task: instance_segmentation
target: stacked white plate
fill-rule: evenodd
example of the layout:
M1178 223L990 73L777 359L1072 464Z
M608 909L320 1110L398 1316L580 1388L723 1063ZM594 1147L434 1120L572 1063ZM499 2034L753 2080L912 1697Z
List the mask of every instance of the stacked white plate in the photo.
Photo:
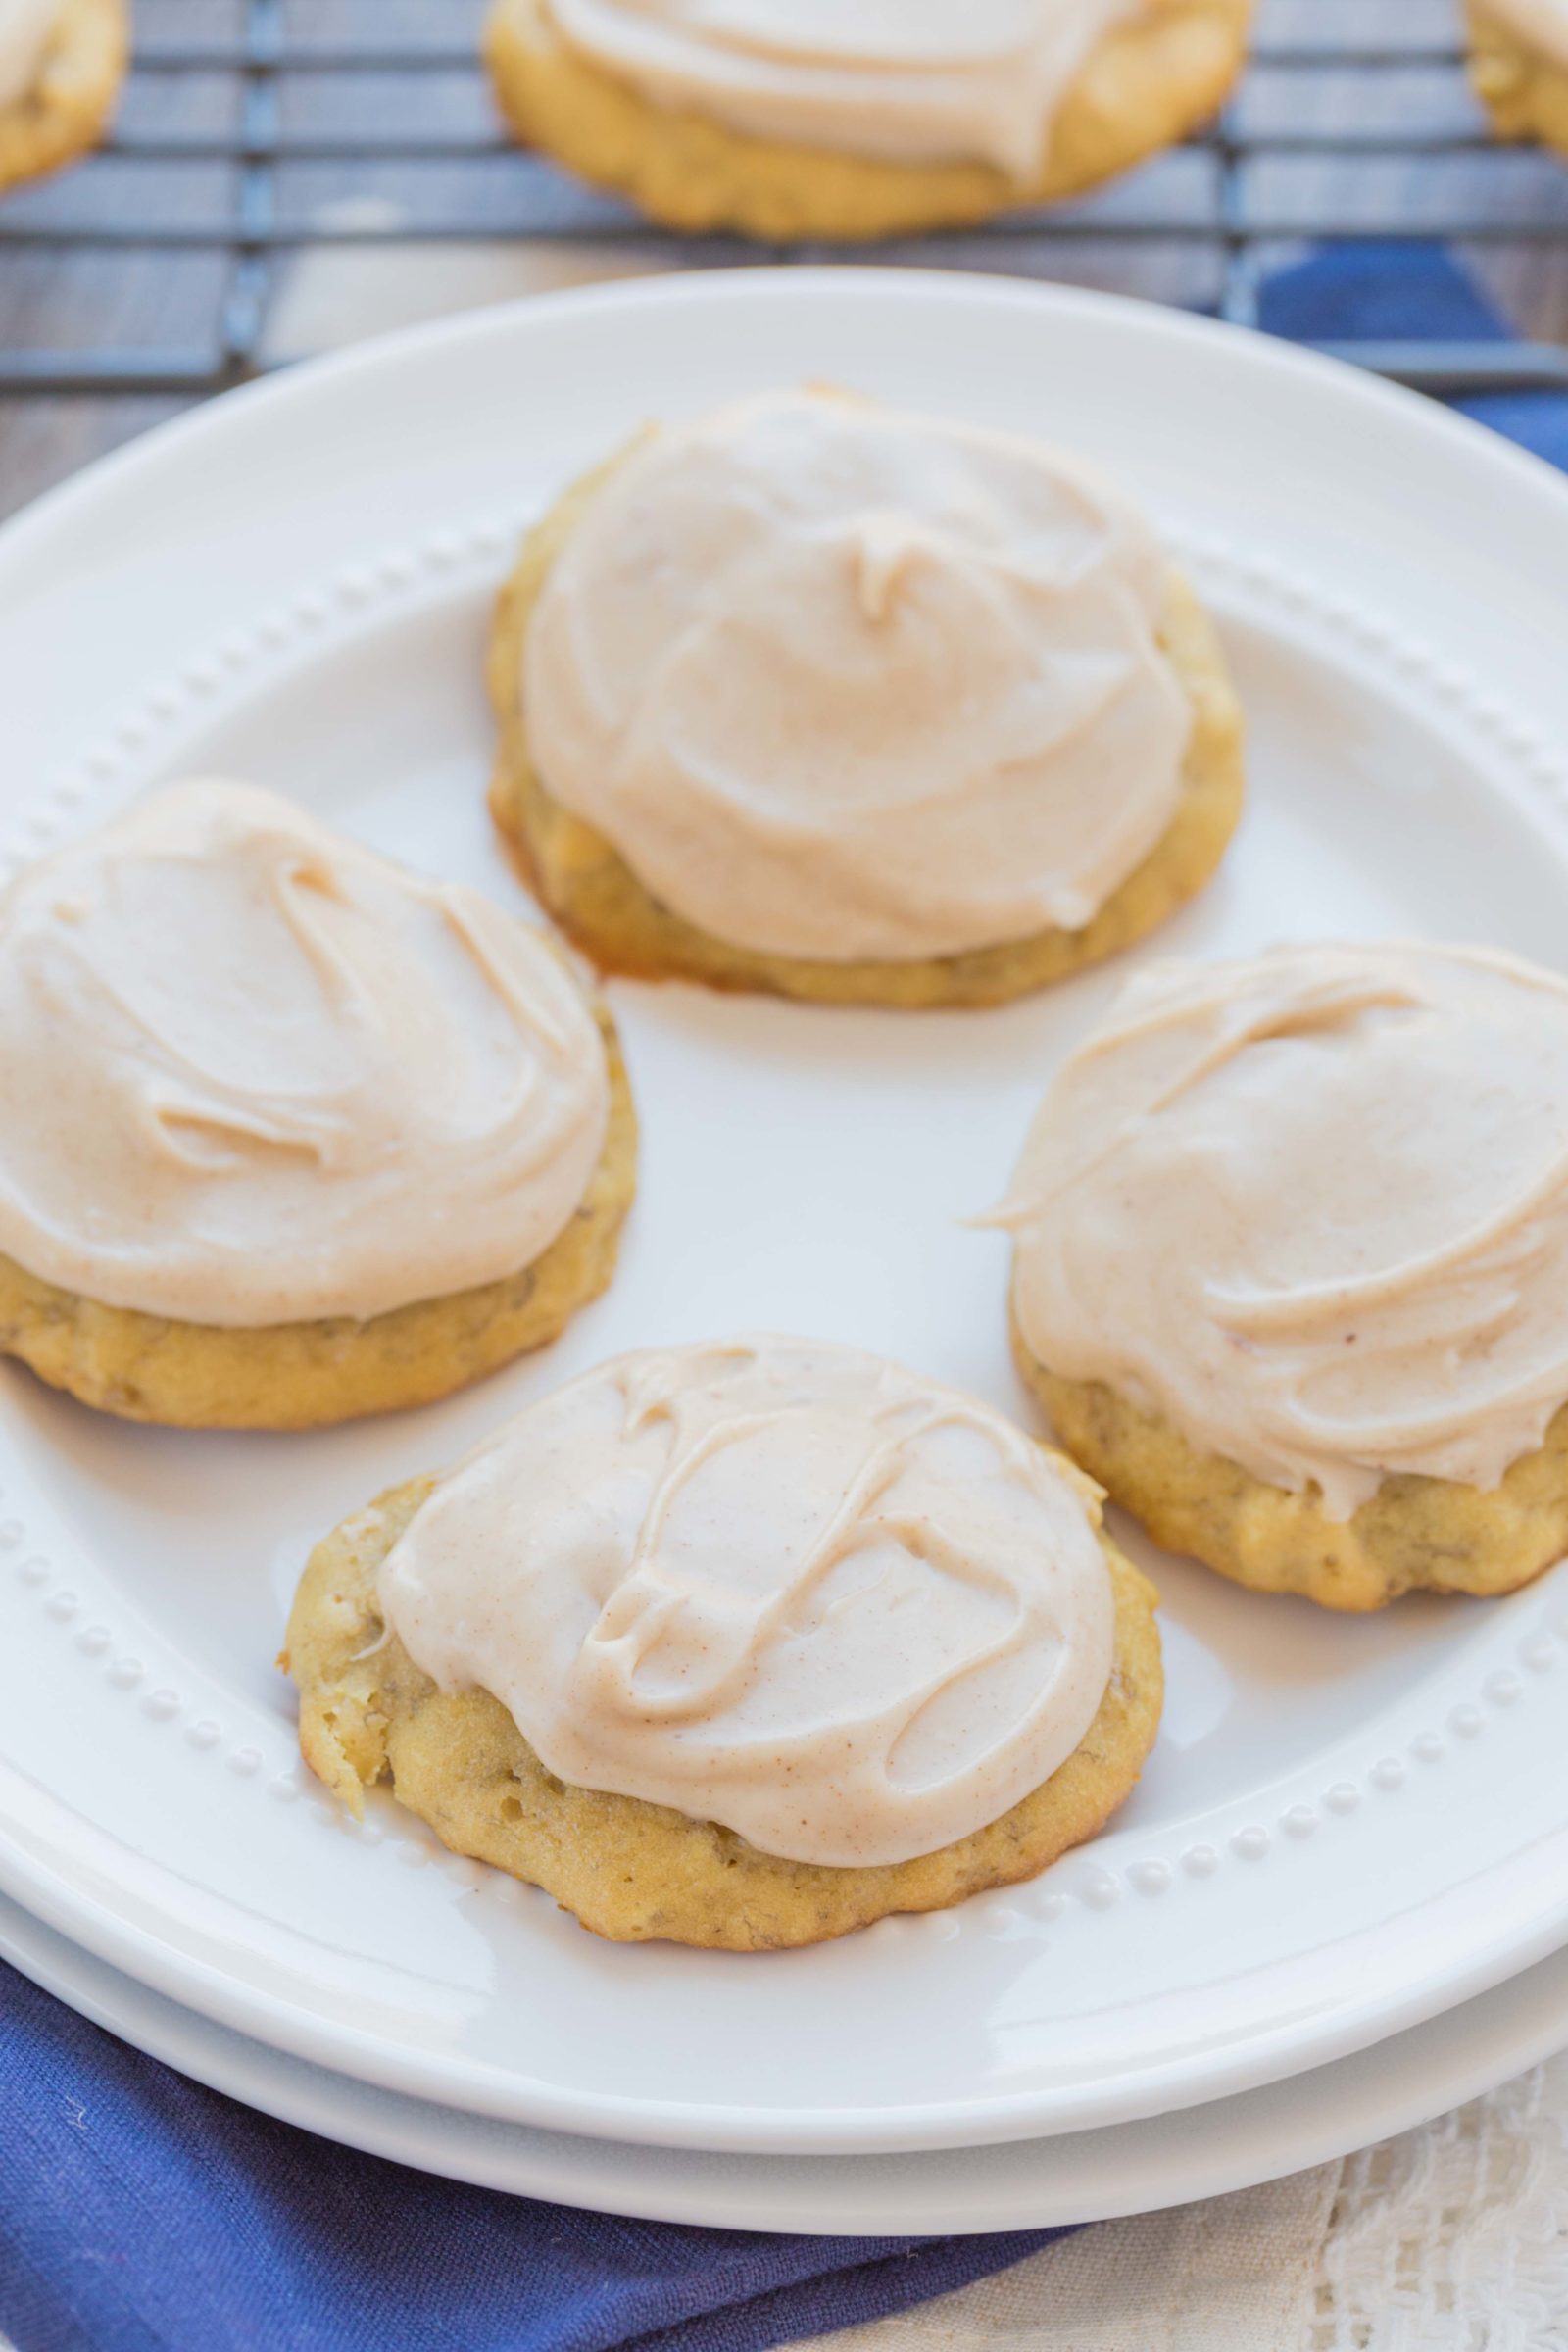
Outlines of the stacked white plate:
M557 1348L438 1409L303 1438L214 1438L136 1429L88 1413L9 1369L0 1379L0 1949L81 2008L193 2074L324 2132L451 2174L606 2208L715 2223L855 2231L1008 2228L1170 2202L1309 2163L1452 2104L1568 2036L1568 1570L1500 1604L1407 1602L1366 1621L1248 1594L1126 1538L1163 1589L1169 1705L1144 1786L1107 1834L1028 1886L798 1954L749 1958L597 1943L534 1890L447 1855L388 1800L356 1832L296 1764L288 1689L272 1666L293 1583L314 1539L385 1485L449 1459L514 1405L619 1348L771 1326L867 1345L1024 1411L1006 1357L1004 1244L961 1222L995 1199L1051 1068L1118 983L1114 968L999 1013L882 1017L615 985L646 1137L642 1189L617 1282ZM526 517L643 420L806 377L1054 438L1103 460L1149 508L1220 619L1251 719L1252 803L1222 878L1147 952L1216 956L1303 935L1419 934L1495 943L1560 965L1568 919L1568 485L1478 429L1329 364L1202 321L1100 298L982 279L842 270L696 276L537 302L417 331L219 403L80 478L0 534L0 691L12 751L0 804L0 870L177 774L224 772L270 784L410 861L517 898L483 813L489 733L479 676L488 599Z

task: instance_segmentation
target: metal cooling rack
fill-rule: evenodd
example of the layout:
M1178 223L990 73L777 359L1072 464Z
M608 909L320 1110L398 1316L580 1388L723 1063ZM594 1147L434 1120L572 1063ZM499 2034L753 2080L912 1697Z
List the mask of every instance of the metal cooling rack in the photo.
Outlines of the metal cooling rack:
M0 208L0 396L207 396L279 364L270 329L280 285L313 253L475 240L585 245L607 239L673 268L758 259L752 246L667 237L511 145L495 126L475 54L478 0L204 0L196 39L160 32L155 4L146 12L122 124L104 152L58 181L17 193ZM876 257L1125 285L1146 270L1173 297L1251 323L1263 274L1305 245L1367 240L1442 240L1527 257L1568 252L1568 172L1548 158L1498 148L1467 96L1452 14L1399 0L1349 0L1342 38L1328 26L1333 1L1269 0L1245 89L1211 132L1078 207L1007 217L966 235L905 243ZM1568 348L1553 341L1443 345L1368 341L1338 348L1366 366L1434 392L1568 383ZM74 270L84 291L74 309L56 298ZM824 258L820 249L775 248L778 262Z

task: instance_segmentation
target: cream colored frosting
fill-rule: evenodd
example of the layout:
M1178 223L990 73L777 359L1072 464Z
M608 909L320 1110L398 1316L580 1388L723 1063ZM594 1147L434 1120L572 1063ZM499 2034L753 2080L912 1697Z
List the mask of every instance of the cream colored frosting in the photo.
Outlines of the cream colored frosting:
M1148 5L1145 0L547 0L552 20L569 44L666 109L693 111L749 135L914 165L957 161L990 162L1022 184L1038 176L1048 151L1052 123L1063 97L1092 50L1113 25Z
M1177 807L1192 708L1157 640L1167 570L1150 531L1116 494L1071 461L1031 440L894 412L823 392L755 398L638 445L594 497L550 570L525 636L523 690L530 753L550 794L608 837L650 893L708 934L758 951L825 961L924 958L1086 923L1166 831Z
M1316 1480L1330 1517L1347 1518L1390 1473L1417 1472L1488 1489L1542 1440L1568 1389L1568 982L1500 955L1420 945L1289 947L1245 963L1152 966L1133 981L1057 1077L1035 1123L1002 1219L1017 1232L1014 1307L1031 1353L1059 1377L1107 1382L1173 1421L1194 1444L1294 1492Z
M0 108L10 107L27 95L36 82L48 44L62 11L62 0L0 0Z
M1568 67L1568 0L1485 0L1487 13L1499 24L1511 30L1521 42L1560 64Z
M284 798L229 783L171 787L25 872L0 897L0 1250L33 1274L104 1303L207 1324L250 1326L340 1315L362 1317L510 1275L539 1255L578 1207L602 1150L609 1101L605 1049L583 993L547 942L468 888L426 881L332 833Z
M1108 1682L1114 1643L1113 1601L1090 1486L985 1404L865 1354L826 1344L760 1338L624 1355L523 1410L437 1485L380 1570L382 1612L416 1661L445 1690L484 1687L506 1705L544 1765L565 1782L656 1802L724 1825L774 1856L834 1866L892 1864L954 1842L999 1817L1048 1778L1083 1740Z

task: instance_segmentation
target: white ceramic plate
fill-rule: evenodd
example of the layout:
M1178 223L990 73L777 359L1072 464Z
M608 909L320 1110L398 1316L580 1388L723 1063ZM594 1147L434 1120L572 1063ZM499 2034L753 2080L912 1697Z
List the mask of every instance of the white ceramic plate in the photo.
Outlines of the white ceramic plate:
M299 1440L193 1438L118 1426L7 1372L0 1455L0 1885L88 1950L215 2020L370 2082L479 2113L620 2140L765 2153L932 2148L1100 2127L1279 2080L1454 2005L1568 1938L1568 1597L1555 1578L1493 1607L1416 1603L1351 1623L1160 1562L1171 1687L1165 1727L1143 1788L1106 1836L1031 1886L799 1955L747 1959L597 1943L536 1893L439 1852L388 1804L356 1836L294 1767L288 1690L271 1667L289 1591L312 1539L391 1480L448 1459L515 1403L620 1347L760 1325L824 1334L885 1350L1022 1410L1004 1344L1004 1246L959 1222L996 1196L1049 1069L1116 985L1114 971L986 1016L850 1016L669 990L615 991L646 1124L644 1187L618 1282L556 1349L440 1409ZM1158 945L1208 956L1301 933L1405 931L1497 941L1550 961L1565 954L1564 781L1545 745L1568 742L1568 486L1480 432L1329 365L1202 322L1099 298L976 280L839 271L678 280L541 302L422 330L220 404L91 473L0 535L0 701L11 731L0 855L25 856L171 774L223 768L296 793L351 831L514 898L481 811L489 734L478 683L486 601L523 516L642 418L805 375L1054 435L1107 460L1159 517L1222 619L1253 724L1254 802L1224 876Z
M1198 2117L1181 2113L1046 2139L909 2154L774 2157L638 2146L545 2132L409 2098L287 2056L203 2018L107 1966L0 1896L0 1954L102 2026L212 2087L333 2140L459 2180L596 2210L718 2227L856 2235L961 2234L1102 2221L1241 2189L1360 2149L1479 2095L1556 2051L1568 2040L1568 1951L1561 1951L1444 2017L1389 2037L1375 2048L1263 2088L1209 2103Z

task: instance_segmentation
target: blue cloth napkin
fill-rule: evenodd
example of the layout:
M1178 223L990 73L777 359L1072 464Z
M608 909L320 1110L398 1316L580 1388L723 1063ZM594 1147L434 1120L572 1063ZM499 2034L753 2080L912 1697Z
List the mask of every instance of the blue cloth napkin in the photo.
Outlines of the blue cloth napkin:
M898 2311L1009 2265L1061 2231L923 2240L793 2237L621 2220L456 2184L351 2151L257 2114L133 2051L5 1967L0 1970L0 2321L22 2352L752 2352Z
M944 2239L800 2238L629 2222L448 2183L340 2147L259 2116L137 2054L0 1964L0 2324L23 2352L752 2352L895 2312L1012 2264L1061 2231ZM1336 250L1281 274L1265 290L1261 316L1269 330L1300 340L1494 338L1506 331L1461 270L1440 250L1394 246ZM1474 416L1568 467L1568 397L1526 392L1460 403Z
M1440 246L1369 242L1328 250L1273 277L1262 290L1258 316L1266 331L1301 342L1336 343L1358 339L1489 342L1508 340L1511 331L1460 266ZM1549 389L1487 394L1454 402L1454 408L1568 471L1568 396Z

